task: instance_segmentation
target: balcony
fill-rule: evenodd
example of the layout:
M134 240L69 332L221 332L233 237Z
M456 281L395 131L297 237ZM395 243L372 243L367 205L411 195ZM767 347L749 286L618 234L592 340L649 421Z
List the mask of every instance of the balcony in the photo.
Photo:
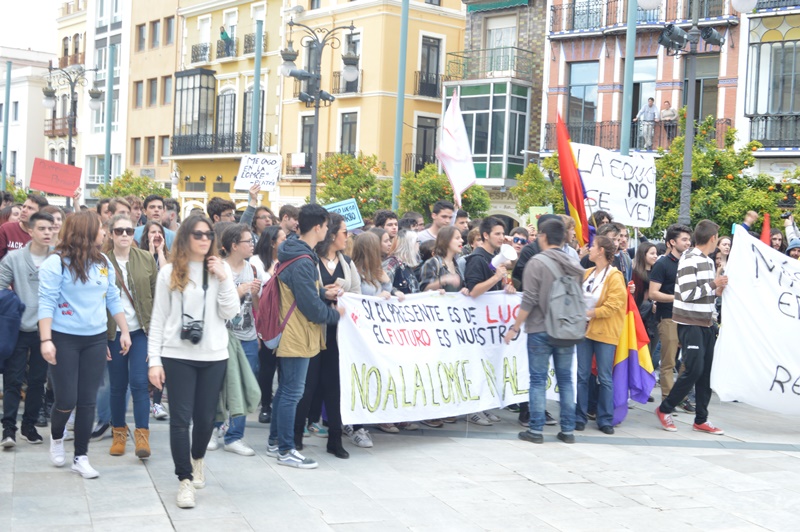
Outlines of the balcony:
M532 51L514 47L502 47L482 50L472 50L448 53L447 60L446 81L457 80L472 80L492 78L512 78L522 80L530 84L533 78L533 63L534 55Z
M433 73L420 71L415 71L415 90L414 94L431 98L440 99L442 94L442 83L449 80L445 77L437 73Z
M406 153L404 157L404 172L412 172L416 173L420 171L428 164L437 164L437 160L435 154L426 154Z
M69 118L65 117L50 119L45 119L44 128L44 135L50 138L68 136L69 132ZM76 126L73 126L73 135L77 134Z
M211 43L201 43L192 45L191 52L191 63L205 63L210 61L211 53Z
M628 5L627 0L610 0L607 5L604 27L619 25L623 26L627 25L627 15ZM636 21L637 25L657 24L661 21L661 7L650 10L645 10L638 8Z
M572 142L592 145L614 151L620 151L621 122L617 121L607 122L587 122L566 124ZM674 137L679 133L677 122L661 122L650 124L633 122L631 129L631 142L630 149L636 151L655 151L661 148L668 149ZM717 145L721 150L725 145L725 136L732 123L730 119L717 119L715 123L715 130L709 133L716 141ZM556 124L549 123L545 125L545 135L542 146L542 151L553 151L557 149L556 130ZM644 134L649 126L653 127L653 137L651 146L647 146ZM796 123L800 128L800 120Z
M246 55L255 53L256 41L256 33L250 33L245 35L244 40L244 50L243 54ZM263 36L263 41L262 52L265 53L268 51L267 40L267 35L265 32Z
M61 17L84 11L86 8L86 0L76 0L72 1L64 2L61 8Z
M800 115L759 115L750 117L750 140L755 140L761 142L765 148L796 148L800 147Z
M173 136L171 142L171 155L177 155L244 153L249 152L250 148L250 133L233 133L231 134L211 134L177 135ZM265 145L263 136L258 143L258 152L262 151Z
M300 167L296 167L292 165L292 153L287 153L284 158L286 162L286 166L285 170L287 175L310 175L311 171L312 161L311 154L306 152L304 155L304 166Z
M218 60L237 57L238 53L238 38L232 38L228 41L220 40L217 41L216 54L216 59Z
M718 17L732 14L732 7L726 8L726 4L725 0L699 0L699 20ZM684 0L681 2L667 2L666 21L687 20L692 20L692 0Z
M360 70L358 79L354 81L350 82L345 81L340 70L333 73L333 76L331 92L333 94L358 94L362 92L363 70Z
M574 3L555 5L551 5L551 33L570 31L599 31L604 25L604 8L605 2L600 0L593 0L589 2Z
M759 0L757 3L756 10L758 10L788 8L798 7L797 0Z

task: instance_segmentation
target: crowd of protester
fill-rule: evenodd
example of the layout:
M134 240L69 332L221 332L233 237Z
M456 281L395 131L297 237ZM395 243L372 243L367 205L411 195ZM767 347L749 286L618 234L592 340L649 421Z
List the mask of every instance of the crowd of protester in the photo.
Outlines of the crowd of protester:
M195 507L197 489L205 487L204 460L207 452L220 449L248 457L256 453L246 441L246 414L258 407L258 422L270 425L266 453L282 465L305 469L318 467L315 460L302 454L304 436L327 437L326 451L341 459L349 458L345 440L360 448L374 447L370 429L392 434L457 423L456 417L370 426L341 424L337 324L343 313L336 300L346 292L402 301L408 295L425 291L456 292L473 298L494 290L522 294L520 312L504 341L526 332L530 374L530 402L511 406L524 429L519 438L542 444L544 425L561 425L557 438L568 444L593 421L603 434L614 434L612 369L631 291L644 323L662 395L656 415L663 430L677 431L672 416L676 409L695 415L693 430L711 434L724 433L708 420L709 377L720 316L719 298L727 283L726 271L732 240L713 221L701 220L694 229L677 223L666 230L663 243L642 239L630 247L629 228L613 221L613 213L594 211L591 245L577 246L574 221L565 215L544 215L527 227L510 228L496 216L476 219L444 199L432 205L429 226L420 213L380 210L360 229L348 231L344 218L317 205L282 206L277 214L257 202L258 187L252 188L246 210L237 218L235 203L216 197L181 221L178 202L157 196L102 199L94 208L68 213L34 193L20 205L5 195L0 210L0 291L11 289L25 306L12 355L4 362L2 448L16 447L19 407L24 398L19 437L32 445L45 442L36 427L49 427L49 456L56 468L67 464L64 441L75 440L71 469L87 479L99 476L88 460L88 443L111 436L110 455L124 456L129 438L138 459L151 457L149 419L169 419L170 448L178 481L177 506ZM560 345L546 332L550 291L561 277L575 280L585 309L585 332L575 347ZM276 349L269 347L257 334L259 303L269 285L280 291L280 315L285 327ZM784 230L772 229L770 246L794 259L800 258L800 234L792 216L785 216ZM559 420L545 409L545 388L551 355L560 394ZM487 427L502 420L494 411L478 411L465 416L467 422ZM512 246L518 259L497 265L493 261L505 244ZM748 232L757 221L758 214L747 212L741 225ZM573 352L577 351L577 381L572 380ZM126 418L131 403L134 426L132 433Z

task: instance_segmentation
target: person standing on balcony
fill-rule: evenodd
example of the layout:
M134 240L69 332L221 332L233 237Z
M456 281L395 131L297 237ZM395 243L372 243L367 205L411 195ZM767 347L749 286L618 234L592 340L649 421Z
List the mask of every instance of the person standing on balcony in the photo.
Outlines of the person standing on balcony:
M233 57L234 47L234 42L227 32L223 24L220 28L220 40L224 42L225 46L226 54L225 52L225 57Z
M660 118L667 136L668 143L671 143L677 134L678 126L678 114L669 101L665 100L663 103L663 108L661 112Z
M640 131L644 141L643 150L652 150L654 131L654 123L660 121L658 110L654 104L654 98L650 97L647 102L639 111L633 121L638 122L640 118L642 122Z

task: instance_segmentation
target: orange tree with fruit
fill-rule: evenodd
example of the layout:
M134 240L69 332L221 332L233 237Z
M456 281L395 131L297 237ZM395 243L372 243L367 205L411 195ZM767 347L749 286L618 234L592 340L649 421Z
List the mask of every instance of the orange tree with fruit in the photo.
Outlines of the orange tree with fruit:
M441 199L453 202L453 190L446 175L438 173L437 165L428 164L417 173L409 172L402 176L400 194L398 198L401 212L412 211L422 214L426 221L431 221L431 208L436 201ZM482 218L490 208L490 199L488 193L479 183L467 189L462 195L462 209L468 212L471 218Z
M329 156L322 160L319 165L318 176L319 182L324 186L319 188L317 192L317 201L322 205L329 204L348 199L355 198L362 216L371 218L378 209L389 209L391 205L392 182L390 178L380 177L378 173L386 173L385 165L377 161L377 156L360 154L356 155L337 153Z

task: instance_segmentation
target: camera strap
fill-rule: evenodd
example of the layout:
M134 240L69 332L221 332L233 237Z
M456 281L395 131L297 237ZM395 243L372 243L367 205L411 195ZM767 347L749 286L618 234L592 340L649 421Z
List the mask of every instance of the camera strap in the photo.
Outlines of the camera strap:
M208 271L204 260L203 269L203 309L201 317L201 321L204 320L206 304L206 298L208 286ZM184 298L182 292L181 299L181 308L182 322L185 326L185 322L184 318L188 316L188 317L193 319L193 317L184 313Z

